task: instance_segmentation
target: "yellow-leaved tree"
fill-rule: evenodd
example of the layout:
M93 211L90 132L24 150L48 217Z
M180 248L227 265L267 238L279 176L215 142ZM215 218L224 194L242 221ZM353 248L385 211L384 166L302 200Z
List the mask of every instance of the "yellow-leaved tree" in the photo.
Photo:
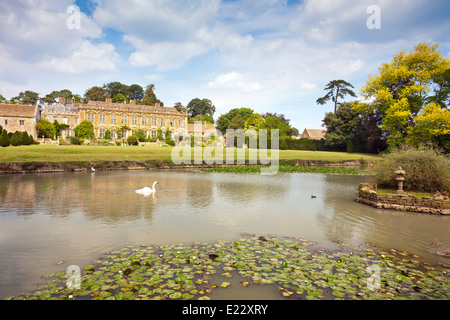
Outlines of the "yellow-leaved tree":
M449 143L450 129L450 113L446 99L439 96L440 103L436 102L437 93L435 88L439 86L439 94L442 95L443 89L447 89L449 81L443 76L449 74L450 60L446 57L442 57L438 49L438 44L428 43L418 43L411 52L402 51L395 55L391 63L383 63L379 68L379 73L375 75L370 75L368 80L361 90L361 94L367 99L375 101L369 104L357 104L354 108L361 112L379 112L382 116L382 123L380 127L388 135L388 144L405 143L417 144L421 142L440 142Z

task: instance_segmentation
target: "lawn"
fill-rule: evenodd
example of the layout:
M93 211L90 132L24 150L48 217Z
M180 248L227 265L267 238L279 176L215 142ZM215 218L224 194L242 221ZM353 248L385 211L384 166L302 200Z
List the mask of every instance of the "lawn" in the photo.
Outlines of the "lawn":
M31 162L38 161L53 162L76 161L113 161L156 160L171 160L172 147L148 147L126 146L87 146L65 145L32 145L30 146L23 146L0 148L0 162ZM363 158L366 160L375 160L381 158L376 155L339 152L311 151L294 150L279 150L279 160L317 160L333 162L337 161L356 160Z

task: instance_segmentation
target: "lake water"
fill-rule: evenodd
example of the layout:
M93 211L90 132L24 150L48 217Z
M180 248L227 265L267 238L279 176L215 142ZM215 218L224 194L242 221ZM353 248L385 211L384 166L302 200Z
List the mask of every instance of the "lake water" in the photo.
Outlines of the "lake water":
M233 240L239 238L242 232L266 235L293 236L317 242L322 247L334 249L339 241L358 247L370 242L384 248L394 248L416 254L429 263L449 263L448 258L436 256L431 242L436 239L448 248L450 241L450 217L377 209L355 202L357 185L365 179L359 176L313 174L279 174L272 176L174 171L98 171L94 173L69 173L10 175L0 176L0 299L33 290L47 281L41 277L51 272L65 271L69 265L87 265L107 251L119 249L127 245L204 242L213 243L219 240ZM152 185L153 181L158 181L156 195L147 197L135 193L136 189Z

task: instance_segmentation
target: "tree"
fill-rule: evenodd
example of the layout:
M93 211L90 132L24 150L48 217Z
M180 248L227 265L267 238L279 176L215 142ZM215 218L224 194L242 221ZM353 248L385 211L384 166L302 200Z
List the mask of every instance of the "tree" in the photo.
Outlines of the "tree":
M21 132L17 131L15 131L12 136L11 139L11 145L16 146L22 145L21 144L22 140L22 136Z
M73 100L72 99L74 96L71 91L67 89L62 89L64 90L57 91L53 91L49 94L48 94L42 99L44 103L52 104L58 102L58 98L60 97L64 97L66 102L69 103Z
M30 140L29 136L30 137L27 132L28 131L24 131L21 136L21 140L20 144L23 145L30 145L31 143L30 144Z
M187 106L187 109L190 117L194 117L197 115L208 115L212 117L213 117L214 114L216 109L215 107L209 99L202 99L196 98L191 100Z
M133 85L129 86L129 95L127 98L130 100L134 100L137 102L135 103L140 103L142 100L144 96L144 92L143 87L137 84L131 84Z
M185 113L187 110L188 109L184 106L183 106L181 102L176 102L174 106L174 107L177 111L181 113Z
M61 131L66 129L70 127L70 125L66 124L60 124L56 121L58 120L54 120L53 125L55 129L55 136L58 137L61 135Z
M382 115L382 123L380 127L388 136L388 144L395 144L416 141L419 135L432 141L441 141L448 131L446 118L449 114L439 109L446 109L445 103L430 103L433 97L437 101L445 99L445 92L440 91L446 87L445 81L439 79L445 78L446 73L450 66L450 60L441 56L438 50L438 44L426 43L418 43L411 52L402 51L394 56L390 63L383 63L379 68L379 74L370 77L361 91L365 99L374 99L374 103L365 106L356 105L358 111L376 111ZM438 94L430 96L431 89L436 86L435 81L440 81L441 89L438 88ZM433 125L425 125L420 119L432 119ZM438 124L443 125L442 130L436 130ZM420 128L413 129L419 121ZM444 96L439 98L441 92ZM429 132L425 135L424 130Z
M24 92L20 92L18 96L11 99L11 102L14 104L35 105L36 105L39 99L39 94L35 92L27 90Z
M129 86L117 81L115 81L103 85L103 90L104 88L109 98L114 98L116 95L121 94L125 96L126 97L130 96L130 90Z
M164 142L169 145L173 145L172 144L174 145L174 143L171 137L171 133L170 130L167 130L165 134L165 138Z
M261 115L257 113L254 113L245 121L244 126L244 130L250 129L254 129L257 130L258 128L265 120Z
M80 123L74 130L77 137L83 139L93 139L94 137L94 130L92 122L91 122L87 120L84 120L80 122Z
M154 84L149 84L151 85L147 85L146 89L145 89L143 98L141 104L145 105L149 105L153 106L157 103L159 103L162 105L163 105L159 99L157 99L155 92L154 94L155 86Z
M122 102L127 101L127 98L121 93L118 94L113 97L112 102L117 103L124 103Z
M323 123L327 130L325 137L325 144L329 149L338 151L361 152L367 152L376 153L385 149L385 142L383 139L381 130L378 127L375 114L363 113L357 111L352 107L357 102L343 103L338 109L336 115L332 112L326 113Z
M143 129L138 129L140 130L137 130L134 134L139 141L142 142L144 141L146 137L145 138L145 133Z
M322 105L326 104L327 101L331 99L334 103L334 113L336 114L338 104L338 99L343 99L347 95L354 97L357 95L349 88L355 88L351 84L343 80L332 80L325 86L324 90L328 91L326 95L316 100L316 103Z
M4 96L0 94L0 103L5 104L3 103L7 103L7 99L5 98L4 97Z
M105 88L104 88L97 86L93 86L85 91L84 96L84 102L86 103L90 101L105 101L105 98L106 100L108 94Z
M214 119L210 115L204 114L206 115L197 115L194 117L189 117L188 122L189 123L195 123L196 121L205 122L208 124L214 124Z
M111 140L112 139L111 134L111 132L108 128L105 132L104 139L109 140Z
M5 147L6 147L10 145L10 139L6 130L2 130L1 134L0 135L0 146Z
M38 134L38 136L42 137L47 138L53 139L56 134L56 129L53 123L52 123L48 120L44 118L45 119L41 119L36 125L36 127Z
M263 123L262 122L258 128L259 129L267 129L267 136L271 138L271 130L274 129L278 129L279 131L279 136L280 138L285 137L290 135L291 128L279 117L272 116L268 116Z
M235 127L237 121L241 121L243 120L242 126L239 128L244 129L245 123L246 120L250 118L254 111L252 109L248 108L234 108L230 110L227 113L222 115L217 119L216 124L216 128L222 132L225 133L233 119L234 118L239 114L240 116L234 124L232 125Z

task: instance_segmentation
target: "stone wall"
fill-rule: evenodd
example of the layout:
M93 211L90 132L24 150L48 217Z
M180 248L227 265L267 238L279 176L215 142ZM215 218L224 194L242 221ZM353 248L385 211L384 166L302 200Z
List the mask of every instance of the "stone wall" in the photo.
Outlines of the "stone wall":
M398 210L437 214L443 214L450 215L450 199L446 196L439 195L431 197L426 197L420 198L416 196L405 193L403 194L383 194L377 193L376 186L365 183L360 183L358 190L356 202L367 204L377 208L393 209Z

